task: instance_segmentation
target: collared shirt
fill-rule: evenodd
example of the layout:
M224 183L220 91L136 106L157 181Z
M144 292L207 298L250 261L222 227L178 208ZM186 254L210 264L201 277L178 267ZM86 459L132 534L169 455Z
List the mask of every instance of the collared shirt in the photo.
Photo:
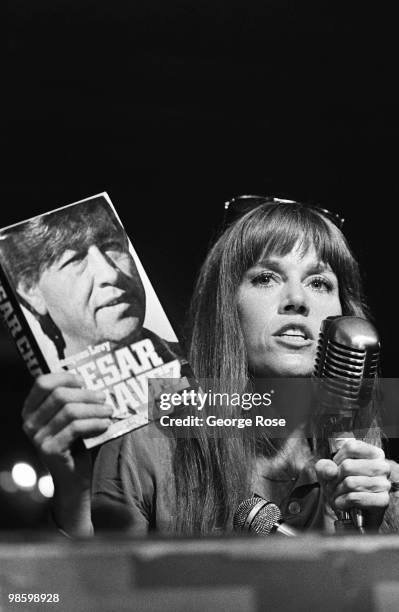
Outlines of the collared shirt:
M282 520L293 527L302 530L315 530L333 532L336 518L335 514L324 498L321 488L316 475L315 466L316 460L305 438L300 436L292 438L286 449L280 452L272 459L262 457L258 458L253 483L253 490L255 494L278 505L282 514Z
M160 533L171 533L176 512L174 494L175 487L173 469L173 440L151 424L119 438L108 442L102 446L96 458L92 488L93 496L93 525L99 527L106 514L101 508L108 503L124 505L130 511L134 533L143 534L153 529ZM284 453L279 453L277 459L270 460L263 457L257 460L252 490L258 495L275 503L280 507L284 521L296 528L305 530L334 531L333 523L335 516L324 501L314 468L315 460L305 438L297 438L290 448L288 469L286 465Z

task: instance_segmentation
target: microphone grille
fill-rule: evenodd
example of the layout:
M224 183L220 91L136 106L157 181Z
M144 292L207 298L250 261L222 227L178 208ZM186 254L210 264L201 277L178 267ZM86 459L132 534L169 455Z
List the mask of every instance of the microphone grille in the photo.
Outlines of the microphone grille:
M323 380L323 388L324 392L347 402L348 407L356 407L366 404L370 401L378 366L380 350L380 342L374 326L368 321L359 317L342 316L338 317L330 317L323 321L320 332L315 363L314 376Z
M277 523L281 520L282 516L278 506L259 497L252 497L240 503L234 515L233 524L235 530L242 531L249 531L264 535L269 535Z

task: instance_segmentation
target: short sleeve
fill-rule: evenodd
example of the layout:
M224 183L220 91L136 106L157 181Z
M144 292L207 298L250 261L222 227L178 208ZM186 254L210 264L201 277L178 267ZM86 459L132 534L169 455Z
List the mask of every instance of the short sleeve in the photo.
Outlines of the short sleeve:
M103 444L95 460L92 487L92 519L95 530L104 529L127 529L135 535L141 535L153 530L162 531L170 531L174 513L173 508L173 495L174 487L172 463L172 453L170 440L152 424Z

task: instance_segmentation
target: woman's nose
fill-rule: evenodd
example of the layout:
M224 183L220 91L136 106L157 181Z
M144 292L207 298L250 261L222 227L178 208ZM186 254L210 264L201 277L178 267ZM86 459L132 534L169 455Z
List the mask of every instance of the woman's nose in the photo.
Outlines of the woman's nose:
M279 314L292 313L301 314L306 317L309 313L309 305L306 290L300 282L287 282L284 287L282 293L279 308Z

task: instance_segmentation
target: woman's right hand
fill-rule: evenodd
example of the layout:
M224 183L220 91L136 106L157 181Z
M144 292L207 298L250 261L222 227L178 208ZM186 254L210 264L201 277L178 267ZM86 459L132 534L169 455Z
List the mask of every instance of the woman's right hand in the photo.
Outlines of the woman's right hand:
M68 372L44 374L37 378L24 404L22 415L24 430L36 448L52 475L55 487L54 504L53 510L57 524L67 531L84 534L91 531L90 508L91 461L89 452L84 447L82 439L102 434L111 423L112 407L105 404L105 393L83 389L83 381L80 377Z

